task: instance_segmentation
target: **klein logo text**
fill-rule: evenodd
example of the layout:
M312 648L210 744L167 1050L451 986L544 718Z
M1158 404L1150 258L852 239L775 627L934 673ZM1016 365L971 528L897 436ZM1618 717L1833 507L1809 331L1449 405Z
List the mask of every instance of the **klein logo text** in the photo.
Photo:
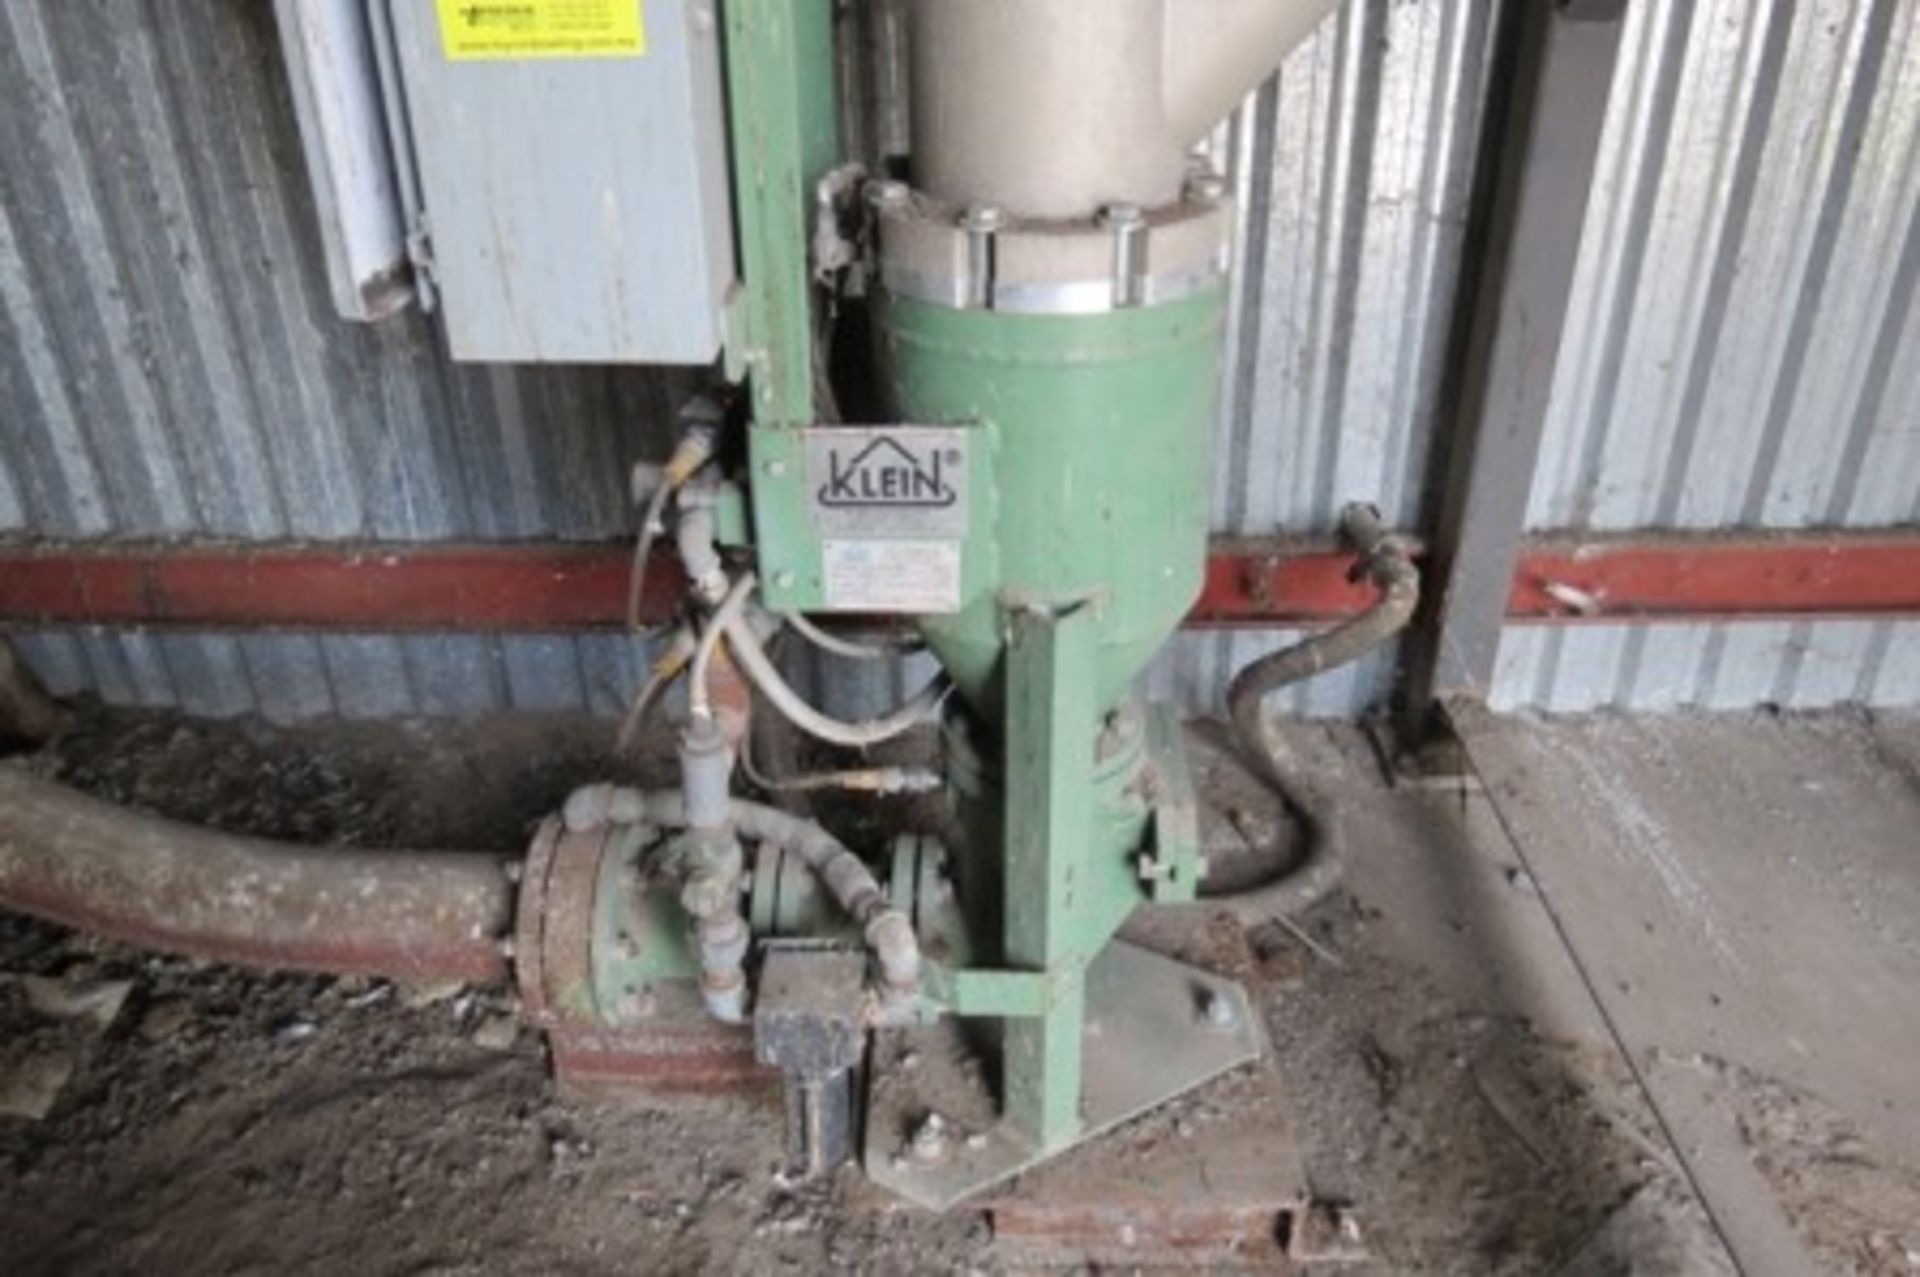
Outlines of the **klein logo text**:
M817 494L820 505L831 508L871 508L876 507L937 509L953 506L958 496L944 468L949 460L958 463L958 453L943 455L938 449L920 456L889 436L881 436L849 457L835 451L828 454L828 478Z

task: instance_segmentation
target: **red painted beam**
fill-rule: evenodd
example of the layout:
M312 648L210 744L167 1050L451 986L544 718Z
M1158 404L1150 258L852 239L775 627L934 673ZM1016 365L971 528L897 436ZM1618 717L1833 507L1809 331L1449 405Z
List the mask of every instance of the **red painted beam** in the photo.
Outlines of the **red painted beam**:
M1920 529L1870 533L1813 532L1754 537L1670 537L1579 542L1543 541L1529 546L1516 569L1508 614L1537 619L1729 618L1920 615Z
M42 545L0 550L0 619L16 623L98 622L187 627L293 628L350 631L421 630L571 630L619 625L625 614L630 549L602 544L524 543L488 545L342 547L321 545ZM651 564L646 610L651 620L666 615L682 580L676 566L663 556Z
M142 543L105 545L0 545L0 622L19 625L116 624L182 628L281 628L344 631L443 630L565 631L619 626L624 612L629 550L622 545L542 543L429 546L260 546ZM1517 621L1550 623L1617 620L1745 619L1820 616L1920 616L1920 530L1862 534L1813 533L1741 538L1670 535L1531 543L1515 575L1508 614ZM1347 580L1349 557L1319 545L1222 541L1213 547L1202 592L1188 623L1205 626L1290 625L1336 621L1365 605L1369 592ZM662 558L651 567L645 612L650 621L668 615L678 594L678 572Z

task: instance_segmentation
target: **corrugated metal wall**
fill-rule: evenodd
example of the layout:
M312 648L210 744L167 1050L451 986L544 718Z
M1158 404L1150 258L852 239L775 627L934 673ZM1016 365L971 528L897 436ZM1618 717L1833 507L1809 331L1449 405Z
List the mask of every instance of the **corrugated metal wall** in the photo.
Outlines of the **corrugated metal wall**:
M0 366L7 446L0 463L0 526L59 536L206 535L263 538L603 537L624 524L619 475L669 409L667 379L645 370L455 367L439 357L440 342L417 313L372 327L343 323L332 312L269 5L237 0L134 4L123 0L13 0L0 7L0 291L5 327Z
M69 537L209 535L261 538L609 537L625 527L619 479L633 457L657 446L680 385L648 370L458 368L417 314L365 329L333 318L268 6L248 0L7 0L0 21L0 529ZM1912 520L1920 482L1920 375L1896 353L1915 332L1916 117L1920 117L1920 2L1636 2L1608 129L1600 206L1587 231L1572 331L1532 517L1542 528ZM1234 164L1244 220L1214 509L1222 532L1323 531L1346 499L1374 498L1401 522L1416 515L1485 79L1490 2L1351 0L1216 139ZM22 646L56 688L216 714L459 713L500 706L615 708L633 687L633 654L619 637L202 635L79 631L29 636ZM1915 698L1911 630L1823 625L1518 633L1504 646L1497 699L1509 705L1797 702L1832 694ZM1285 634L1182 634L1146 678L1150 691L1213 709L1231 670ZM1346 715L1380 696L1389 658L1299 690L1293 709ZM873 702L904 677L832 678L834 700Z
M634 457L660 448L682 375L635 369L460 367L442 358L440 338L416 312L369 327L338 321L331 308L270 5L248 1L9 0L0 12L0 528L61 537L204 536L266 539L607 538L627 526L621 479ZM292 718L317 714L458 713L501 705L614 707L631 688L632 660L619 638L209 636L89 631L29 636L22 648L58 691L96 688L110 700Z
M215 535L260 538L608 537L626 527L618 476L665 420L675 387L653 372L455 367L417 314L365 329L333 318L268 6L243 0L132 4L122 0L11 0L0 8L0 404L0 527L58 536ZM1244 198L1242 294L1222 436L1218 511L1225 531L1324 528L1343 499L1371 495L1409 514L1431 431L1426 405L1451 291L1488 32L1483 4L1352 2L1221 132ZM99 630L27 636L22 648L58 691L97 688L111 700L275 716L464 712L499 706L614 708L632 690L633 659L620 638L136 634ZM1227 668L1282 636L1182 637L1150 680L1198 709L1215 703ZM1378 678L1333 682L1314 691L1315 710L1343 713L1371 696ZM833 678L835 701L871 702L887 688Z
M1744 0L1637 0L1630 9L1548 428L1531 502L1530 525L1542 529L1878 527L1920 521L1920 240L1920 5L1907 0L1805 0L1793 5ZM1668 707L1773 702L1806 707L1857 698L1887 704L1920 704L1920 626L1827 622L1508 631L1492 698L1499 705Z
M1232 120L1220 143L1235 172L1240 208L1236 288L1214 498L1216 530L1238 534L1331 531L1345 502L1371 499L1402 525L1416 520L1434 426L1433 404L1454 297L1492 35L1490 3L1349 1ZM1144 680L1148 693L1208 712L1218 709L1233 670L1296 633L1188 633L1177 636ZM1297 713L1349 717L1385 695L1395 653L1386 651L1358 666L1283 692L1274 703Z

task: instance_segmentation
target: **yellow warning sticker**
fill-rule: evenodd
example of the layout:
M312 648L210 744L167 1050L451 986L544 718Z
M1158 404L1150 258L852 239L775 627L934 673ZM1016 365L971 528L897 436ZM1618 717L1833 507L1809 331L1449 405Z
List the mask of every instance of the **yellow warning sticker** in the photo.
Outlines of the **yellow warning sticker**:
M450 60L636 57L647 51L641 0L436 0L445 56Z

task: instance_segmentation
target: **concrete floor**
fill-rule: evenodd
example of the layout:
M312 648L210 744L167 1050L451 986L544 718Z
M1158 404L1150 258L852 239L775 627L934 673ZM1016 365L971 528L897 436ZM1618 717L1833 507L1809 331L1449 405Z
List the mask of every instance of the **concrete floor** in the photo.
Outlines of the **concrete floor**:
M1297 735L1308 766L1341 777L1354 853L1346 881L1358 900L1385 913L1390 941L1460 1000L1527 1017L1540 1032L1615 1053L1657 1121L1661 1150L1711 1222L1685 1271L1735 1267L1743 1273L1920 1272L1920 719L1847 714L1784 718L1766 714L1546 720L1463 714L1459 724L1481 788L1452 793L1384 790L1348 734Z

